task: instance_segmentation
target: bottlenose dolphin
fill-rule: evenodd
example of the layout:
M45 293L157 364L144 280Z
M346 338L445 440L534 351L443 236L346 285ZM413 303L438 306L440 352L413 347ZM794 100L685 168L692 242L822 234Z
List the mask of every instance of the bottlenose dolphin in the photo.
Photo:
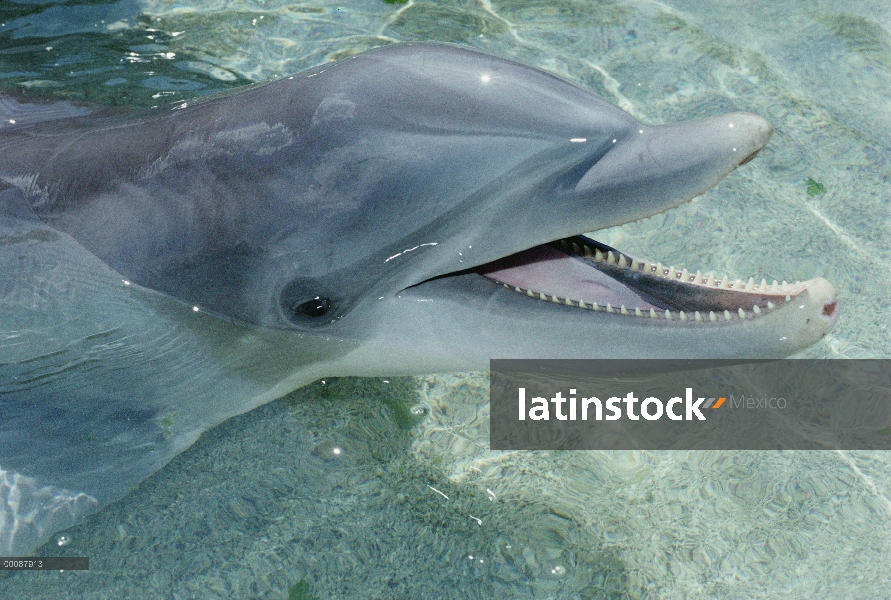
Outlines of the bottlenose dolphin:
M448 45L409 43L386 47L236 93L146 110L121 110L7 94L0 98L0 554L28 554L53 533L117 498L196 440L208 428L324 376L389 375L486 368L491 357L785 357L821 339L837 318L836 292L823 278L796 284L733 281L631 257L581 234L664 212L704 192L759 151L769 139L772 126L754 114L734 113L673 125L647 126L591 93L548 73L486 54Z

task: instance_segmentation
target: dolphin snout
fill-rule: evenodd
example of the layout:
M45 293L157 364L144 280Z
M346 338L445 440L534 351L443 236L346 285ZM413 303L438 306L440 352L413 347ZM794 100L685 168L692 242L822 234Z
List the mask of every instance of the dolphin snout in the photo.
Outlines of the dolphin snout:
M576 184L575 192L598 200L598 220L590 230L628 222L667 210L706 192L739 166L752 158L770 139L773 129L768 121L756 115L738 112L708 117L692 121L653 126L638 124L629 128L614 146L587 171Z
M765 119L754 114L738 112L709 117L698 120L661 126L656 128L647 144L650 154L657 163L676 171L701 168L703 172L712 171L714 183L737 167L749 161L768 143L773 131L771 124Z
M773 128L769 121L759 116L753 114L740 112L723 115L727 120L728 141L736 144L737 151L743 158L738 162L737 166L743 165L753 159L757 154L768 142L773 132Z

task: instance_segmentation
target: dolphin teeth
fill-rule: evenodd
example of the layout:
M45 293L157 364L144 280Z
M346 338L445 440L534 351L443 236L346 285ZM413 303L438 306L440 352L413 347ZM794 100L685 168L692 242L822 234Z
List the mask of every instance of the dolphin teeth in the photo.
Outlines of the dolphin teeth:
M689 283L691 280L688 270L684 267L681 274L681 278L682 282L687 283Z
M680 311L679 314L679 319L682 321L688 321L687 316L684 311Z
M729 280L727 275L725 274L718 285L718 288L725 289L729 287Z
M756 315L760 315L762 311L761 311L760 307L756 304L757 305L753 305L753 311Z
M607 303L606 308L606 312L612 313L615 312L610 303Z
M640 268L640 264L636 259L632 259L630 264L630 268L633 270L637 270Z
M702 317L701 313L699 311L695 311L694 316L695 321L700 322L703 320Z
M552 302L557 303L561 303L561 299L556 296L557 295L552 295L551 298Z
M638 306L635 309L635 315L639 317L644 315L643 314Z
M740 319L745 319L747 315L746 314L744 310L740 307L739 309L738 307L738 312Z
M654 268L653 273L658 276L663 277L664 275L664 269L661 263L662 262L657 262Z
M767 305L768 310L773 310L771 309L775 308L775 304L769 301L768 300Z
M674 279L677 277L677 273L674 266L670 266L666 275L666 277L670 279Z
M629 312L623 304L620 308L620 313L624 315L628 315L630 314Z
M504 288L509 289L510 286L508 284L504 283L502 284Z
M584 247L583 245L582 252L583 256L588 257L594 256L593 255L591 249L589 246L585 245Z
M615 256L612 251L608 251L606 257L607 255L606 262L609 264L616 264L616 260Z
M517 292L523 292L523 291L520 287L516 286L515 285L514 290Z
M591 307L591 309L596 311L601 309L600 308L599 305L595 302L594 302Z
M547 301L546 300L548 299L546 294L540 292L539 295L539 299Z
M575 306L575 305L571 299L567 298L564 303L568 306Z
M535 291L534 293L531 289L526 291L527 295L531 297L536 297Z
M759 289L762 291L767 291L768 287L768 285L765 279L762 279L760 284Z
M787 294L785 297L785 301L787 302L791 301L791 296Z
M628 264L625 256L624 255L620 255L618 261L618 266L621 267L627 267Z
M664 316L666 320L673 320L672 314L671 314L670 310L666 309L664 312Z
M703 282L703 278L701 272L702 271L697 271L693 281L694 284L701 285Z
M715 322L717 319L716 315L715 315L714 311L709 311L709 319L711 322Z
M715 284L715 280L714 273L710 273L708 276L706 283L707 286L714 286Z
M774 279L770 287L772 292L777 292L778 290L778 282L775 280Z
M573 253L577 255L579 254L581 249L577 243L572 243L571 245Z
M750 277L744 289L754 290L755 286L754 278Z
M724 317L726 321L730 321L732 318L732 316L728 309L727 311L726 308L724 312Z
M578 306L583 309L587 308L587 305L584 303L585 302L580 300Z
M654 309L651 308L649 314L650 317L653 318L657 318L657 314Z
M595 261L600 262L603 260L603 254L601 250L595 248L595 252L594 257Z
M742 288L742 283L741 279L737 279L733 282L732 286L734 290L735 289L738 290Z

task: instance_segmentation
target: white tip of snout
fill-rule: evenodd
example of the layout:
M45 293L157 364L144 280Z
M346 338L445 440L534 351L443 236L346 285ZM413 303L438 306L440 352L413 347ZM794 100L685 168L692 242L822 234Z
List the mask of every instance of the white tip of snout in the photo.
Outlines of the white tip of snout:
M740 112L723 115L718 118L718 127L725 130L719 134L726 139L726 143L730 145L732 151L737 157L737 165L745 164L753 158L768 142L773 132L773 128L769 121L759 116L753 114Z

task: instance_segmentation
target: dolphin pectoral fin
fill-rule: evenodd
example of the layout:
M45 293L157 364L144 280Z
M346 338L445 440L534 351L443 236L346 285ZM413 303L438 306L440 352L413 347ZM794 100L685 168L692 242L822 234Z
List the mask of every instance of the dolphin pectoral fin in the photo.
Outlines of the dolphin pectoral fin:
M77 493L47 485L43 485L33 478L5 470L0 466L0 556L17 556L26 555L45 541L53 533L71 526L84 517L98 510L99 506L97 499L83 493Z
M117 274L66 236L35 219L20 218L4 211L0 216L0 272L17 276L0 278L0 508L0 555L26 555L53 534L119 497L197 438L197 432L165 431L160 422L166 410L149 398L174 382L162 375L168 365L145 354L139 346L141 331L149 331L138 301ZM178 354L174 338L167 340L167 353Z
M225 419L254 408L318 377L302 348L292 350L293 338L230 324L126 280L67 235L35 219L17 216L13 210L0 212L0 273L16 275L0 279L0 555L27 555L54 533L117 499L194 442L202 432ZM13 205L18 190L4 190L0 198Z

